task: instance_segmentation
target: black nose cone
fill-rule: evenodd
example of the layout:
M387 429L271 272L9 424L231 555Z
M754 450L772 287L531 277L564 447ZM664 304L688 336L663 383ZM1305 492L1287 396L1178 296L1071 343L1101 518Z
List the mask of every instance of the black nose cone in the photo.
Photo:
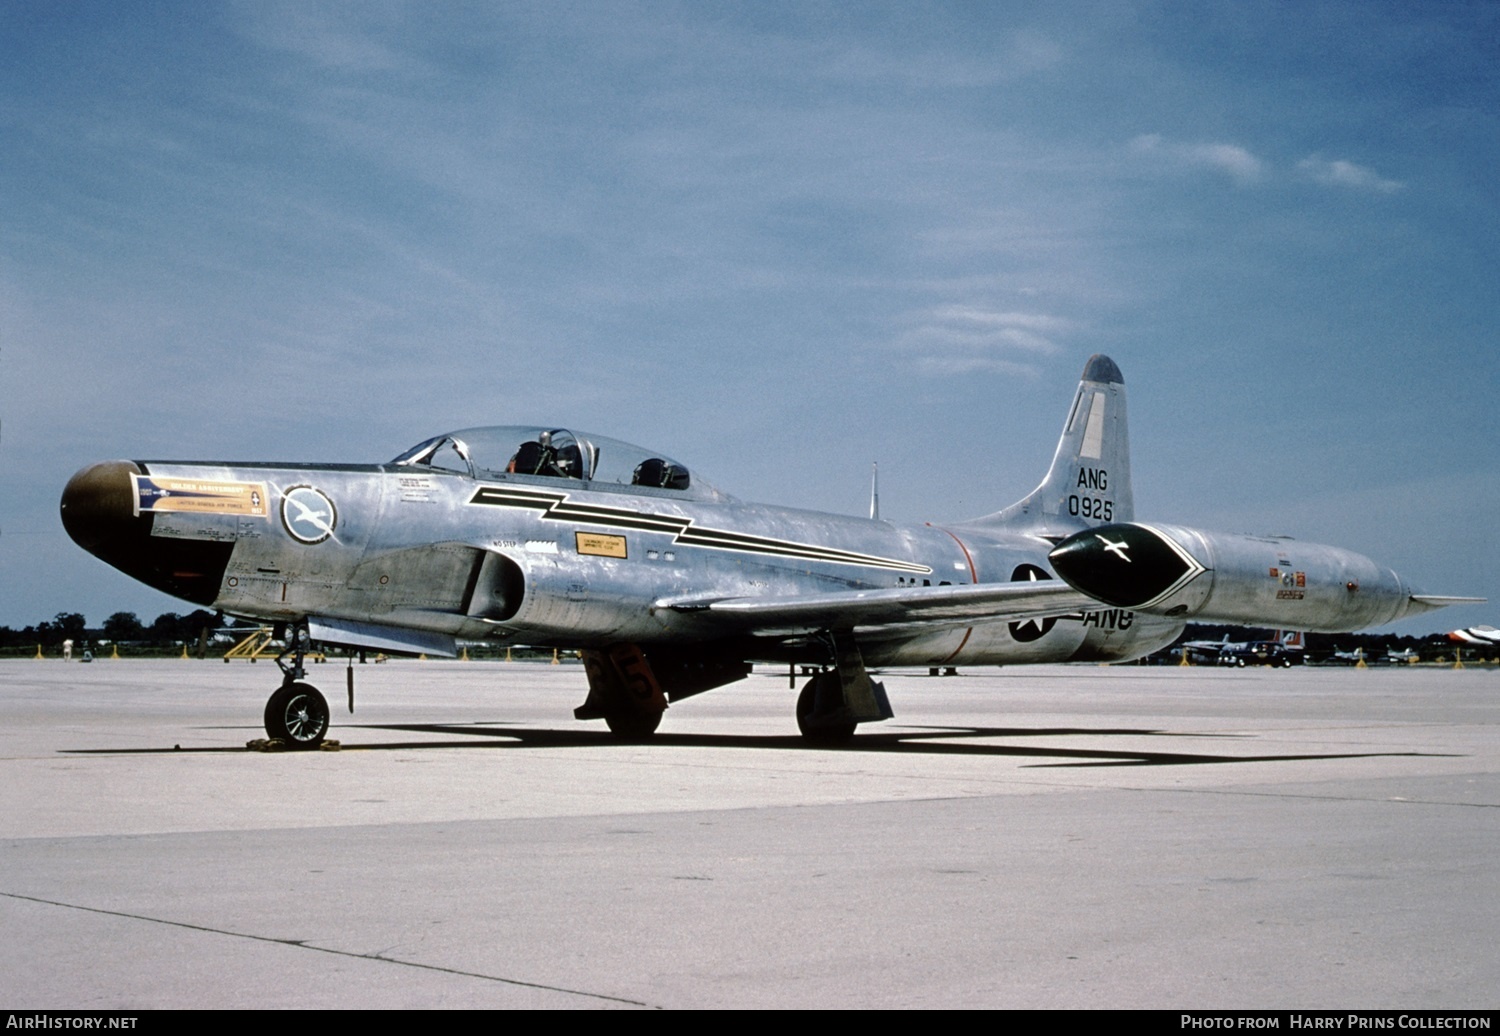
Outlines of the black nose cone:
M108 550L110 543L140 535L137 527L145 524L135 514L135 505L133 476L141 473L134 462L117 460L98 463L82 469L69 480L61 499L61 517L65 529L73 540L85 549L105 559L110 560L100 549Z
M1153 605L1175 593L1205 569L1190 554L1150 527L1133 524L1112 524L1098 527L1074 534L1057 545L1048 555L1060 577L1076 589L1113 606L1133 609Z
M233 543L152 535L153 517L150 511L138 513L134 476L144 474L140 466L132 461L116 460L94 464L77 472L63 490L60 508L63 527L77 544L104 561L139 580L175 596L203 605L212 604L218 595Z

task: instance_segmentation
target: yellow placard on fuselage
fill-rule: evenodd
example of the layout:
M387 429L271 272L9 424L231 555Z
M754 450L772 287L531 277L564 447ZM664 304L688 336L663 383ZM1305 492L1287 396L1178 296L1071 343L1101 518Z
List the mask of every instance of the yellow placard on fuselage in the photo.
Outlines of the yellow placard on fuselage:
M575 532L577 554L617 558L627 558L627 548L626 537L619 535L597 533Z

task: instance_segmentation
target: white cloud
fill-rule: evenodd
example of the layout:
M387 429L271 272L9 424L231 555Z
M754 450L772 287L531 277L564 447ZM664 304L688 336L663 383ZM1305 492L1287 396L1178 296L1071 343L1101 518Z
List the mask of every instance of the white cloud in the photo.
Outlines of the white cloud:
M950 305L935 309L932 315L944 321L988 328L1027 329L1035 331L1063 331L1073 329L1077 324L1066 319L1043 314L1010 311L1002 312L989 311L974 306Z
M1396 193L1406 185L1402 182L1384 178L1369 168L1341 159L1329 160L1313 154L1299 162L1297 167L1299 171L1316 182L1325 186L1344 187L1386 194Z
M945 376L991 373L1032 378L1038 377L1039 372L1035 366L992 357L978 356L923 356L918 361L918 370L926 375Z
M1204 168L1224 174L1242 186L1257 182L1264 174L1264 163L1245 148L1231 143L1186 143L1167 141L1159 134L1144 134L1132 139L1129 146L1132 152L1142 155L1156 156L1177 164Z
M917 368L925 374L948 375L988 372L1034 376L1039 373L1034 361L1060 353L1063 349L1051 336L1077 327L1072 321L1042 313L990 310L979 306L954 304L937 307L909 315L912 326L893 342L895 348L918 355Z
M404 16L400 5L368 5L345 10L322 8L296 3L272 2L240 5L239 10L243 31L253 41L268 48L297 55L325 69L346 73L379 73L415 70L411 56L375 38L382 32L396 36Z

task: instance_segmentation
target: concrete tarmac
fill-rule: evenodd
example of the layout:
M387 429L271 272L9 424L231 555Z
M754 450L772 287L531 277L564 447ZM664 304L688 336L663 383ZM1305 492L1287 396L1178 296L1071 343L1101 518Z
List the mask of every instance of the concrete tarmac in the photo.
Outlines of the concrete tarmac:
M182 661L0 662L0 1008L19 1009L506 1007L597 1008L763 1007L1494 1008L1500 980L1500 677L1494 669L1246 670L1066 666L973 670L952 678L886 673L896 720L865 727L850 749L805 748L796 736L786 673L769 672L673 706L653 743L625 746L570 714L585 695L581 666L410 661L356 667L356 714L346 714L343 664L310 667L334 708L339 752L269 754L245 751L279 675L271 664Z

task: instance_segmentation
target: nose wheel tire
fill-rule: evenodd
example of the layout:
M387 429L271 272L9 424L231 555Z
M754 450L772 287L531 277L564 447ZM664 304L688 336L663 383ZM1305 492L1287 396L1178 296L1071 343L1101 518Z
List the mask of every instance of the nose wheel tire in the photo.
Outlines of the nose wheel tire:
M294 682L278 689L267 702L264 717L265 728L269 738L281 740L289 750L310 750L318 748L323 741L329 727L330 711L326 699L316 688L304 683Z

